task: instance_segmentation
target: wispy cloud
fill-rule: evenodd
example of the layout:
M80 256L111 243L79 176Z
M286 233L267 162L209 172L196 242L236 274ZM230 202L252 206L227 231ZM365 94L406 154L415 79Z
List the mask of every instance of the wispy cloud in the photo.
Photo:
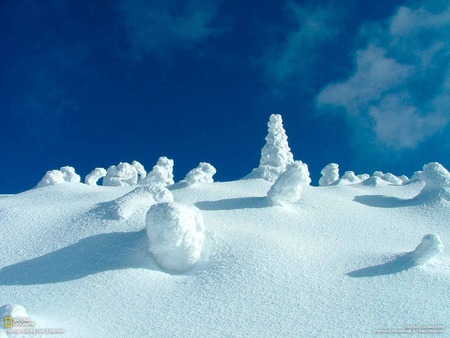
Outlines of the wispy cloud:
M443 129L450 120L450 39L450 9L449 4L439 5L434 4L433 8L427 7L400 7L392 18L388 20L370 25L370 29L366 28L362 30L362 36L366 42L364 48L355 52L355 69L352 75L342 82L330 84L321 91L317 98L318 108L331 108L331 111L343 111L351 124L358 127L366 126L366 131L371 132L377 141L392 149L414 148L422 141Z
M268 76L278 84L286 84L293 79L303 77L307 72L309 75L310 68L317 59L318 54L316 49L337 35L339 31L337 24L341 17L341 13L337 10L327 6L307 5L300 5L293 1L288 1L285 8L286 18L292 22L291 28L285 34L283 42L270 46L262 60L263 64Z
M123 0L120 4L120 8L122 12L127 33L132 49L134 56L141 57L148 53L160 55L166 55L168 51L182 49L188 49L200 42L210 37L223 32L226 28L216 22L219 14L219 10L220 0L190 0L186 1L168 0Z

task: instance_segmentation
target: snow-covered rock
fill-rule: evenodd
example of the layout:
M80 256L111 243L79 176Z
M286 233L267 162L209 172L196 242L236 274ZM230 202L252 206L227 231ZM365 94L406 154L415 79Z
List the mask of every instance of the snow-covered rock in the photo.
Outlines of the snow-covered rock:
M146 229L149 242L149 249L157 263L165 269L173 271L183 272L193 267L197 262L201 255L204 238L204 222L203 217L199 209L195 206L172 202L170 203L159 203L150 207L146 217Z
M85 184L89 185L93 185L93 186L97 185L97 183L99 179L104 177L107 175L107 171L103 168L96 168L90 172L85 178Z
M262 149L259 167L255 169L248 175L244 178L260 178L274 182L278 177L285 170L286 166L294 162L293 155L287 141L288 138L283 127L282 116L278 114L271 114L268 124L268 134L265 139L266 143Z
M421 174L421 179L425 184L425 185L417 197L425 198L432 200L443 200L450 201L450 173L441 164L436 162L433 162L428 164L424 165L423 170Z
M205 162L200 162L198 166L198 167L195 168L189 171L186 176L183 180L188 186L200 183L213 183L214 181L213 177L216 173L216 169L210 164Z
M160 183L167 186L168 185L174 184L174 174L173 176L174 161L173 160L163 156L158 159L157 164L153 167L152 171L149 172L146 177L139 182L139 184L144 185L149 185L157 183Z
M271 204L282 206L295 203L301 198L302 188L303 185L309 185L311 181L307 164L300 161L295 161L295 162L287 166L285 170L274 183L267 194L268 199L273 203Z
M173 202L174 200L172 193L162 184L154 184L156 185L137 186L135 189L113 201L109 202L107 206L105 207L108 218L112 219L123 220L129 219L134 214L140 210L147 210L153 204L161 202Z
M321 174L322 176L319 181L319 186L326 186L330 185L339 179L339 165L335 163L330 163L321 170Z
M79 175L76 173L74 168L70 166L65 166L57 170L52 170L48 171L37 185L37 187L40 187L64 183L79 183L81 179Z
M433 234L429 234L424 236L421 242L414 251L409 254L415 265L421 265L426 263L434 257L443 251L444 246L439 237L439 236Z
M138 173L135 167L130 164L126 162L121 162L116 166L110 166L107 170L107 175L103 179L103 186L132 186L137 184L138 177Z

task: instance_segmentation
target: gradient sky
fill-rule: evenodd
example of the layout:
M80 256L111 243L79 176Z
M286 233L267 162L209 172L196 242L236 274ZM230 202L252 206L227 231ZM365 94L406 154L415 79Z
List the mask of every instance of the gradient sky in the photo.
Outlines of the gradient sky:
M0 7L0 193L16 193L34 187L47 170L71 164L82 177L95 168L139 160L149 171L161 155L175 160L175 179L179 180L202 160L217 167L216 181L240 179L258 165L270 114L282 113L294 158L308 163L315 186L322 167L331 162L339 163L342 172L351 169L358 174L377 170L409 175L434 160L450 168L450 9L448 1L308 1L174 0L48 1L2 0Z

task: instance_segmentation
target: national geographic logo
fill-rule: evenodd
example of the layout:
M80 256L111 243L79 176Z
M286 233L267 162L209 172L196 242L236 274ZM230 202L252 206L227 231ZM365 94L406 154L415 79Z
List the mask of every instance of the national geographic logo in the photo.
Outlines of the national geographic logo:
M13 318L11 317L5 317L4 320L4 324L5 328L12 328L13 326Z
M35 327L36 323L34 322L28 318L22 317L18 317L14 318L10 316L6 316L4 319L4 324L5 328L22 327Z

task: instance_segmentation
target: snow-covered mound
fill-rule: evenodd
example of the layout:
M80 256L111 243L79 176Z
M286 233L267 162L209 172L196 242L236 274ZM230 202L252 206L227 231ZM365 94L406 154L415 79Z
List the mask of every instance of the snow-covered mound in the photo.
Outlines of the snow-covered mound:
M200 183L213 183L214 181L213 177L216 173L216 169L210 164L205 162L200 162L198 166L198 167L195 168L189 171L186 176L183 180L187 185L192 185Z
M389 183L381 178L382 177L376 176L374 175L363 181L362 184L366 186L373 186L388 185Z
M321 174L322 176L319 181L319 186L327 186L332 184L338 180L339 178L339 165L335 163L330 163L321 170Z
M173 160L163 156L158 159L157 164L153 167L152 171L148 173L146 177L140 180L139 184L143 185L162 184L167 186L168 185L174 184L174 174L173 176L174 161Z
M359 183L361 182L361 178L356 175L355 174L353 171L346 171L343 176L334 182L335 185L347 185Z
M145 211L153 204L161 202L173 202L174 199L172 193L161 183L159 184L149 185L143 186L139 186L130 192L110 202L104 203L99 206L95 209L99 214L109 219L122 220L128 219L134 214L140 210Z
M132 186L137 184L138 178L138 172L134 166L126 162L120 162L117 166L113 165L108 168L106 176L103 179L103 186Z
M174 202L170 203L159 203L152 206L148 212L146 218L146 227L149 244L149 249L158 264L165 269L174 271L183 272L192 268L199 259L201 254L204 238L204 224L203 217L199 209L194 206Z
M450 201L450 173L440 164L436 162L425 165L421 174L421 178L425 185L420 193L416 198L430 201L441 200Z
M295 203L300 200L302 191L302 186L311 184L310 174L307 165L300 161L295 161L295 162L287 166L285 170L274 183L267 194L268 199L275 205L283 206Z
M64 183L68 182L69 183L77 183L81 180L80 176L76 173L74 168L70 166L65 166L57 170L52 170L48 171L37 185L37 187L40 187L52 185Z
M245 177L245 179L256 178L261 178L273 182L278 178L281 173L285 170L286 166L294 162L293 155L288 144L286 132L283 127L282 116L278 114L271 114L268 124L268 134L265 139L266 143L262 149L259 167L254 169L250 174Z
M103 168L96 168L90 172L85 178L85 184L89 185L93 185L93 186L97 185L97 183L99 179L104 177L107 175L107 171Z
M135 160L134 160L131 165L136 169L138 176L138 180L142 180L143 179L146 177L147 173L144 166L139 162Z
M438 235L431 234L427 234L429 235L424 236L421 242L414 251L409 254L415 265L422 265L426 263L443 251L444 247Z

